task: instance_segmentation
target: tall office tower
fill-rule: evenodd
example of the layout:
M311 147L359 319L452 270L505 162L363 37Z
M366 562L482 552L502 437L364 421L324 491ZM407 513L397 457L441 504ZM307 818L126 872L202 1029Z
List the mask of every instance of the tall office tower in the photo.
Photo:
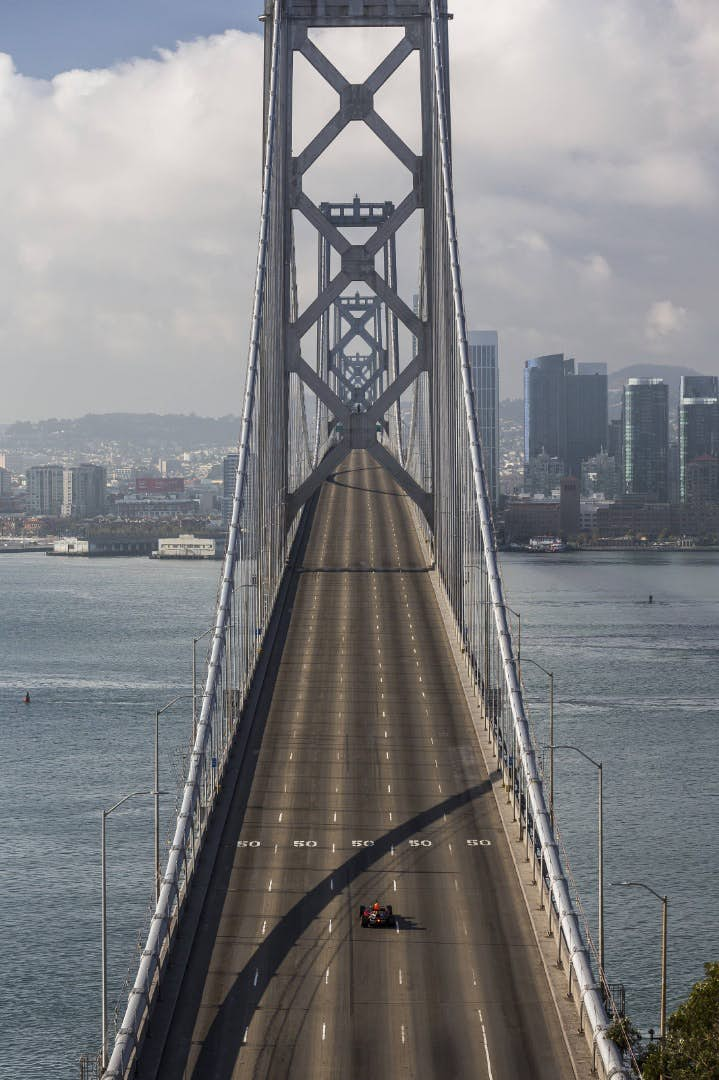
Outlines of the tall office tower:
M668 385L661 379L633 378L624 386L622 413L623 439L623 493L666 503L668 496Z
M679 481L680 497L683 502L688 501L687 473L688 465L699 458L719 458L719 376L682 376L680 387L679 416Z
M237 470L239 462L239 453L230 453L223 460L223 520L225 524L229 526L231 520Z
M579 364L576 372L573 358L565 360L563 354L552 354L528 361L525 365L525 469L531 475L531 460L542 453L561 460L566 474L581 479L581 463L600 452L607 444L607 373L605 364Z
M106 469L102 466L82 464L65 469L63 475L63 497L61 511L63 517L86 518L99 516L104 512L106 496Z
M48 465L44 466L33 466L28 469L27 476L28 503L30 513L34 515L41 515L56 516L60 514L63 500L63 476L64 470L62 466Z
M11 474L9 470L3 466L0 465L0 496L7 496L11 494Z
M576 375L569 375L567 379L567 442L566 461L568 474L581 479L581 464L607 447L608 437L608 384L607 367L605 363L578 363Z
M563 354L551 354L532 359L525 363L524 383L525 431L525 464L538 455L544 453L553 458L560 458L566 465L567 437L567 409L566 376L574 371L574 360L565 360Z
M471 331L469 335L469 358L482 448L484 467L491 503L496 508L499 495L499 380L498 357L498 335L496 331Z

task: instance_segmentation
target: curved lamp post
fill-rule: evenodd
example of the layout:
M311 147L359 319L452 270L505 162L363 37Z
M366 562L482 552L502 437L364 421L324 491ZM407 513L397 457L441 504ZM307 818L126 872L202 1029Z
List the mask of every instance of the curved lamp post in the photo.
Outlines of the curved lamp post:
M605 952L604 947L605 940L604 917L604 871L603 848L603 766L601 761L596 761L580 748L569 744L554 744L547 748L551 750L563 749L575 751L598 770L598 923L599 957L600 971L604 971Z
M554 677L553 673L545 668L537 662L525 657L525 663L531 664L548 676L549 682L549 741L548 748L550 752L549 787L550 817L553 828L554 822Z
M212 633L215 628L214 624L197 637L193 637L192 668L192 741L194 746L197 724L197 679L196 681L197 670L196 649L199 642Z
M159 796L163 793L159 791L159 717L177 702L192 697L194 703L194 693L182 693L174 698L162 707L155 710L154 743L154 788L152 793L154 797L154 839L155 889L155 903L159 903L160 885L159 825Z
M101 989L102 1003L101 1007L102 1021L102 1033L101 1054L103 1072L107 1065L107 913L106 890L106 819L118 808L131 799L141 796L156 794L156 792L148 790L130 792L106 810L102 809L101 842Z
M667 895L661 895L645 883L637 881L621 881L609 883L618 887L630 887L641 888L648 892L658 899L662 905L661 955L661 990L660 1013L660 1038L663 1047L666 1030L666 1005L667 983L667 919L668 899Z

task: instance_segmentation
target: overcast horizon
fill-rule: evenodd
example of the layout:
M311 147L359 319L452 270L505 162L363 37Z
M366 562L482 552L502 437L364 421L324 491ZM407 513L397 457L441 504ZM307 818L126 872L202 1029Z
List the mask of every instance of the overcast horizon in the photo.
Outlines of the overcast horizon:
M199 13L188 0L125 3L121 15L108 0L72 0L60 9L50 0L33 0L0 13L0 145L1 155L0 342L5 372L0 421L80 416L87 412L240 413L255 261L259 206L262 40L255 30L262 3L209 0ZM719 144L714 104L719 90L719 6L704 0L607 0L524 0L519 5L455 0L450 30L455 184L468 325L500 333L500 397L520 397L524 361L542 353L563 352L581 362L607 362L610 372L636 363L668 363L719 375L716 253ZM397 175L381 151L362 138L341 144L323 179L335 200L352 198L351 154L376 155L377 191L360 192L363 198L400 198ZM411 64L378 95L377 109L412 142L416 117ZM333 96L297 64L305 105L297 121L296 151L332 110ZM328 34L323 45L350 78L363 77L376 60L376 47L360 34L350 62ZM407 297L417 288L400 267L400 289Z

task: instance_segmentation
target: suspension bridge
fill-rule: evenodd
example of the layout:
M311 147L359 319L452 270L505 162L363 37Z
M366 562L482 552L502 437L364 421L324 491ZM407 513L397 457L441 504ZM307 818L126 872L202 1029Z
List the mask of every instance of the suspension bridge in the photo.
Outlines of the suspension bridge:
M565 875L525 710L498 561L471 379L454 204L450 138L447 0L265 0L264 154L258 254L235 496L194 743L166 865L157 865L157 905L126 1009L111 1046L103 1019L102 1075L109 1077L525 1077L626 1076L622 1056L607 1034L611 997ZM405 172L405 195L391 200L355 169L331 200L312 201L306 178L350 125L364 125ZM410 57L415 65L418 145L411 147L382 115L378 93ZM323 48L326 30L339 33L349 56L355 34L390 30L392 40L363 82L351 83ZM306 145L296 145L303 104L293 72L300 56L322 80L336 107ZM393 905L394 926L363 928L359 909L375 901ZM413 221L419 241L415 262L400 260L403 232Z

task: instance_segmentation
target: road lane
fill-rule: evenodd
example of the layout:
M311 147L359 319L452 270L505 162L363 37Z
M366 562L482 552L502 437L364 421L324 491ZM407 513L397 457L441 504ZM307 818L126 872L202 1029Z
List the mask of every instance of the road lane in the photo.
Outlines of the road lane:
M573 1076L476 740L405 497L367 455L354 453L323 490L302 564L290 622L259 751L249 754L242 785L250 795L235 800L223 838L224 873L214 882L158 1075L164 1077L478 1077L496 1080ZM392 904L399 917L396 930L361 929L358 906L375 901Z

